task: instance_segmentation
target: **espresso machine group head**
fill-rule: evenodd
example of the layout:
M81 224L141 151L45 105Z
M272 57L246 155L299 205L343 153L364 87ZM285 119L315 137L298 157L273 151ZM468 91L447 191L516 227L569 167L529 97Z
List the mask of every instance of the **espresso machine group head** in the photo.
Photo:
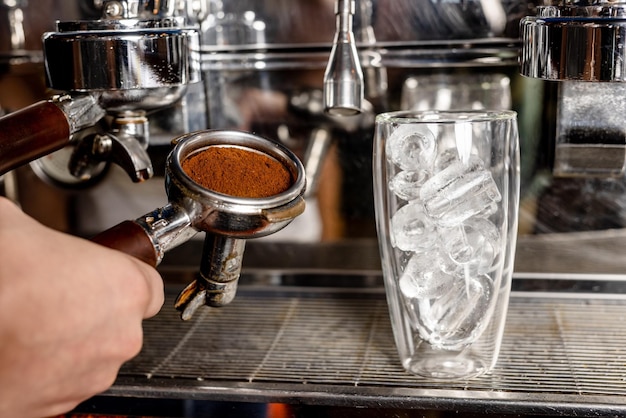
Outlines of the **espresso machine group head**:
M520 23L522 42L520 63L522 75L552 81L558 81L557 115L554 172L555 176L574 177L619 177L624 174L626 166L626 132L623 119L626 109L626 3L622 1L592 0L562 0L537 7L537 15L524 18Z
M0 118L0 148L10 156L0 170L7 171L33 159L68 146L74 147L68 162L70 172L79 179L89 179L102 171L104 163L112 162L121 166L135 183L152 177L153 168L146 151L149 141L147 112L172 105L183 96L188 85L200 81L199 61L195 55L198 51L199 36L196 30L186 25L184 18L177 16L177 2L140 0L106 1L101 1L102 13L101 19L57 22L57 31L43 34L43 47L46 82L51 89L61 93L50 99ZM31 125L32 119L43 122Z

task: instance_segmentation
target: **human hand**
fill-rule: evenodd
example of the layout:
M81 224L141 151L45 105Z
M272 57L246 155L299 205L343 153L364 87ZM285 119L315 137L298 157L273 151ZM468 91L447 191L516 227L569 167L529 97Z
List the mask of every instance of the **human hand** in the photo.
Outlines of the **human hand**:
M114 381L121 365L139 352L142 345L142 319L156 315L163 303L164 296L162 280L155 269L123 253L47 228L24 214L10 201L0 196L0 416L17 418L54 416L71 410L80 402L109 388Z

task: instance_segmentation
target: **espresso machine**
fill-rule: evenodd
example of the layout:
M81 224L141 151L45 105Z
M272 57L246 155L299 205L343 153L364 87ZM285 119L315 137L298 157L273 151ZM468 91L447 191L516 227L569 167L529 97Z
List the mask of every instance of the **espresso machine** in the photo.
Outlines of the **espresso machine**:
M149 257L165 279L167 298L161 313L144 324L144 351L123 367L113 388L80 406L76 412L116 415L305 417L312 416L620 416L624 414L624 329L626 265L623 261L626 183L624 179L626 137L620 123L624 99L623 4L611 2L534 2L523 0L241 0L15 1L0 2L3 60L0 85L20 86L20 97L0 91L0 105L15 135L34 141L16 141L8 148L13 154L3 168L0 192L16 201L26 212L48 226L83 237L133 234L124 229L110 229L129 221L149 235ZM511 109L517 111L520 135L522 192L513 289L500 359L493 374L472 381L440 382L406 374L397 362L384 294L373 207L372 142L375 116L387 110ZM179 156L203 141L212 141L212 130L263 138L261 150L275 149L298 179L291 192L262 210L273 213L264 234L244 233L231 240L234 232L191 220L209 206L247 208L246 202L216 202L179 176ZM244 252L239 237L246 241L244 258L237 257L238 282L210 282L207 264L227 265L229 251ZM47 19L34 25L37 10L48 7ZM224 292L209 304L205 296L216 289ZM207 245L205 230L219 237ZM42 124L25 124L35 116Z

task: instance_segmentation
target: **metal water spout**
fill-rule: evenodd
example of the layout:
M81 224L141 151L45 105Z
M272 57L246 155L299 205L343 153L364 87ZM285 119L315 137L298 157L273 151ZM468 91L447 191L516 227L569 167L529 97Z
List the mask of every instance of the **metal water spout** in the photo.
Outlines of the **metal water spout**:
M336 31L328 63L324 76L324 105L325 111L332 115L341 116L348 116L360 113L364 94L364 79L359 57L357 51L355 37L353 31L353 20L355 13L355 0L335 0Z

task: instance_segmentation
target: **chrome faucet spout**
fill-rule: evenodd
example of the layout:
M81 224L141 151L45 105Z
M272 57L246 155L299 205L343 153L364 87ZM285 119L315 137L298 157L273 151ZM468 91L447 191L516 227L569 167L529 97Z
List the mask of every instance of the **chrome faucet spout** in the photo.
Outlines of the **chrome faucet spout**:
M336 0L335 8L336 22L336 31L327 67L324 76L324 103L325 111L333 115L344 116L354 115L361 112L361 105L364 95L364 87L363 74L356 46L352 25L355 12L355 0Z

